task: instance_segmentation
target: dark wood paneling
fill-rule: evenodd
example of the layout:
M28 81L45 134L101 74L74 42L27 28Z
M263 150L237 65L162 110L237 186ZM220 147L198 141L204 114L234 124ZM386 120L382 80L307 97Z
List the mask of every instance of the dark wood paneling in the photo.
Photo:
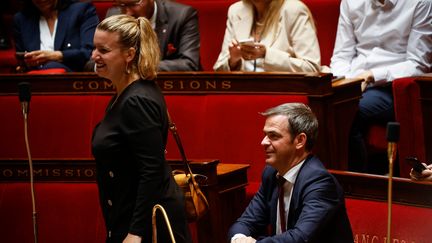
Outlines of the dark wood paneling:
M368 200L387 201L388 183L388 176L375 175L369 174L350 172L333 170L329 170L337 179L344 188L345 196L348 197ZM432 208L432 182L418 182L405 178L392 178L393 187L393 194L392 201L395 203L407 205Z

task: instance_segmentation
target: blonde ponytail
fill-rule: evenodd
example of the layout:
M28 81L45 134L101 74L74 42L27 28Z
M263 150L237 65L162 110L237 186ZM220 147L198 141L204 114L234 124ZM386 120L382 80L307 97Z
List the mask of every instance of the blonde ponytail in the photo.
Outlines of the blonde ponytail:
M124 49L135 48L136 52L134 60L132 60L130 69L126 68L133 73L138 73L141 79L150 80L156 79L160 56L160 51L157 37L151 26L150 22L145 17L134 18L134 17L122 14L123 15L114 15L103 20L97 27L98 30L119 34L119 43Z

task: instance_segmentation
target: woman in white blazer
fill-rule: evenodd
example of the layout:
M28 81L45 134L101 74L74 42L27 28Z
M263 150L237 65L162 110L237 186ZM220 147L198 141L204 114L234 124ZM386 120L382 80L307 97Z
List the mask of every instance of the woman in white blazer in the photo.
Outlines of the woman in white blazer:
M242 0L231 5L228 11L228 19L222 48L218 58L213 68L217 71L234 71L238 70L249 71L277 71L300 72L316 72L320 71L320 51L315 27L311 13L305 4L298 0Z

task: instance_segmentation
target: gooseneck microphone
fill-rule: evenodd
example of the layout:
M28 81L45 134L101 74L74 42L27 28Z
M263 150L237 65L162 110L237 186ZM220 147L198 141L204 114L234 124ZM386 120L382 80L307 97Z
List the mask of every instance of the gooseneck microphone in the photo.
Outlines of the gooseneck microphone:
M25 120L27 118L29 111L29 105L31 98L31 87L30 83L26 82L22 82L18 84L18 89L19 99L21 103L22 112Z
M22 82L18 84L18 92L19 100L21 104L22 113L24 118L24 134L27 154L28 156L29 166L30 184L32 204L32 216L33 222L34 242L36 243L38 242L37 223L37 219L36 206L35 197L34 184L33 171L32 158L31 156L28 135L28 119L29 111L31 96L31 87L30 83L26 82Z
M387 129L386 134L388 143L388 147L387 152L389 162L389 166L388 189L388 212L387 235L387 243L391 243L391 220L392 198L392 188L393 166L393 162L396 156L397 144L399 140L399 132L400 124L397 122L389 122L387 125Z

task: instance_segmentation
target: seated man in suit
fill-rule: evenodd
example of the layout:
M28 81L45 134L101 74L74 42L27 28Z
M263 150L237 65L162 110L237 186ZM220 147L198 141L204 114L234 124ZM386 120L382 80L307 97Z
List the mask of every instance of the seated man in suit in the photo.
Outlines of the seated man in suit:
M264 127L264 138L261 143L266 153L266 164L262 176L262 183L257 193L253 198L243 214L231 227L228 234L229 240L234 243L247 242L288 242L292 243L301 242L353 242L353 236L349 220L346 212L343 191L336 179L326 170L320 160L311 154L311 150L317 137L318 121L308 106L301 103L288 103L269 109L262 114L267 117Z
M145 17L150 20L159 40L161 55L161 61L159 67L159 71L197 71L201 69L200 62L200 40L197 11L191 7L171 1L161 0L115 0L116 7L109 9L106 16L123 13L136 17Z
M432 63L432 2L428 0L341 0L340 13L335 46L330 66L334 76L344 76L348 78L360 78L364 79L362 86L363 96L359 104L359 109L351 129L349 147L349 170L363 172L385 173L385 171L377 171L376 163L368 165L369 156L364 139L371 124L386 124L394 119L393 98L391 81L402 77L417 76L430 71Z

